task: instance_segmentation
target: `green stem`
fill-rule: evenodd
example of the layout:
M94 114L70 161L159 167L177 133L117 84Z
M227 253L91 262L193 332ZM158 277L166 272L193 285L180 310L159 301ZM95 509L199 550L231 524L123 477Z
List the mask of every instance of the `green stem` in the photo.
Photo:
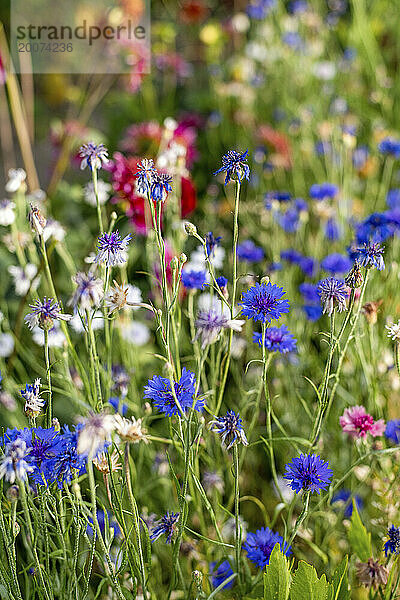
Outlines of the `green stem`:
M289 540L288 545L290 546L295 538L300 527L304 521L306 517L308 512L310 495L310 491L306 492L305 493L305 497L302 511L297 519L291 536Z
M44 340L45 356L46 372L48 387L48 399L46 421L47 419L47 427L50 428L52 424L52 388L51 375L49 355L49 336L48 331L46 328L44 331Z
M234 494L235 502L234 500L235 514L235 557L236 569L238 580L239 589L241 585L240 560L241 545L240 522L239 518L240 516L239 503L240 499L239 482L239 459L238 444L235 444L233 448L233 455L234 477Z
M95 168L93 169L92 170L92 175L93 187L96 201L97 215L100 233L102 235L104 232L103 224L102 220L101 207L99 200L98 194L97 175L97 169Z

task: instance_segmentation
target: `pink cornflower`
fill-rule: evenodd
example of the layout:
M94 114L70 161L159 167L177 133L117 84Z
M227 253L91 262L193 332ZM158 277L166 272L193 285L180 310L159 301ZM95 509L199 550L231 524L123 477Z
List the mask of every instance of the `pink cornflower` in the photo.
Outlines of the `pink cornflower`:
M359 405L345 409L344 414L339 419L339 421L344 433L348 433L353 438L365 438L368 432L374 437L383 435L385 428L385 423L383 419L374 422L374 420L372 416L366 412L365 408Z

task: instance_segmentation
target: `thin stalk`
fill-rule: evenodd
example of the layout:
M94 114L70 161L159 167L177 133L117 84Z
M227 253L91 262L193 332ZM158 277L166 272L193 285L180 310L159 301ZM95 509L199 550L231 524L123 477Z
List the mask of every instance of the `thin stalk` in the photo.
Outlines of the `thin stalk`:
M235 444L233 448L233 455L234 477L234 487L235 527L235 557L236 569L238 580L239 589L241 585L240 560L241 544L240 523L239 516L240 518L239 505L240 498L239 483L239 459L238 444Z
M289 540L288 545L290 546L295 538L300 527L304 521L306 517L308 512L310 495L310 491L309 491L305 493L305 497L302 511L297 519L291 536Z
M46 418L47 423L47 427L50 428L52 423L52 388L51 375L49 355L49 334L47 328L44 331L44 344L46 371L47 380L48 388L48 398Z

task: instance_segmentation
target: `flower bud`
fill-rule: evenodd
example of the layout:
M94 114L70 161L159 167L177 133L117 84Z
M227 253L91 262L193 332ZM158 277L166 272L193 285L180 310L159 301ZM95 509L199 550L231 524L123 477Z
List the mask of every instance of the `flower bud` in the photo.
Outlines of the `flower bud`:
M55 430L55 431L59 432L61 429L61 427L58 418L54 417L52 420L51 425Z
M187 262L187 258L186 254L182 253L181 253L179 257L180 264L182 265L186 263Z
M201 589L203 578L203 574L198 570L194 570L192 573L192 579L194 583L197 587L198 589L200 588Z
M270 279L267 274L266 276L262 277L261 280L261 284L268 284L270 281Z
M46 220L41 213L39 209L31 204L30 207L30 211L28 217L31 228L38 236L42 236L46 225Z
M185 231L187 234L188 235L196 235L197 233L197 227L193 224L190 222L186 221L184 224Z
M175 256L171 259L170 264L171 270L174 271L178 269L179 263L178 258Z
M352 289L356 289L360 287L363 283L363 278L361 268L359 264L356 261L352 268L344 280L347 286Z
M6 495L7 499L11 502L17 501L19 497L19 489L17 485L11 485L8 489L6 493Z
M54 325L54 322L52 318L48 315L40 314L39 318L38 327L44 331L48 331L52 329Z

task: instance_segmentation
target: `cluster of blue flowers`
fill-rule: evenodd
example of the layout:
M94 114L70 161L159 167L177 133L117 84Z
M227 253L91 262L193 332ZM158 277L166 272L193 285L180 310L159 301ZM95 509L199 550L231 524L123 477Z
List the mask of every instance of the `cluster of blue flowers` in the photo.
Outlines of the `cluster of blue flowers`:
M278 352L281 354L285 354L291 352L295 352L297 349L297 341L285 325L278 327L270 327L266 328L265 341L265 346L269 352ZM253 335L253 342L262 347L263 339L262 333L254 332Z
M194 403L194 397L196 389L196 381L195 374L183 367L182 374L178 382L174 382L174 393L172 390L170 380L164 377L158 376L154 376L148 383L144 390L145 392L144 397L153 401L157 409L169 417L175 416L180 412L179 407L185 412L194 406L195 411L201 412L204 407L204 399L198 397Z

